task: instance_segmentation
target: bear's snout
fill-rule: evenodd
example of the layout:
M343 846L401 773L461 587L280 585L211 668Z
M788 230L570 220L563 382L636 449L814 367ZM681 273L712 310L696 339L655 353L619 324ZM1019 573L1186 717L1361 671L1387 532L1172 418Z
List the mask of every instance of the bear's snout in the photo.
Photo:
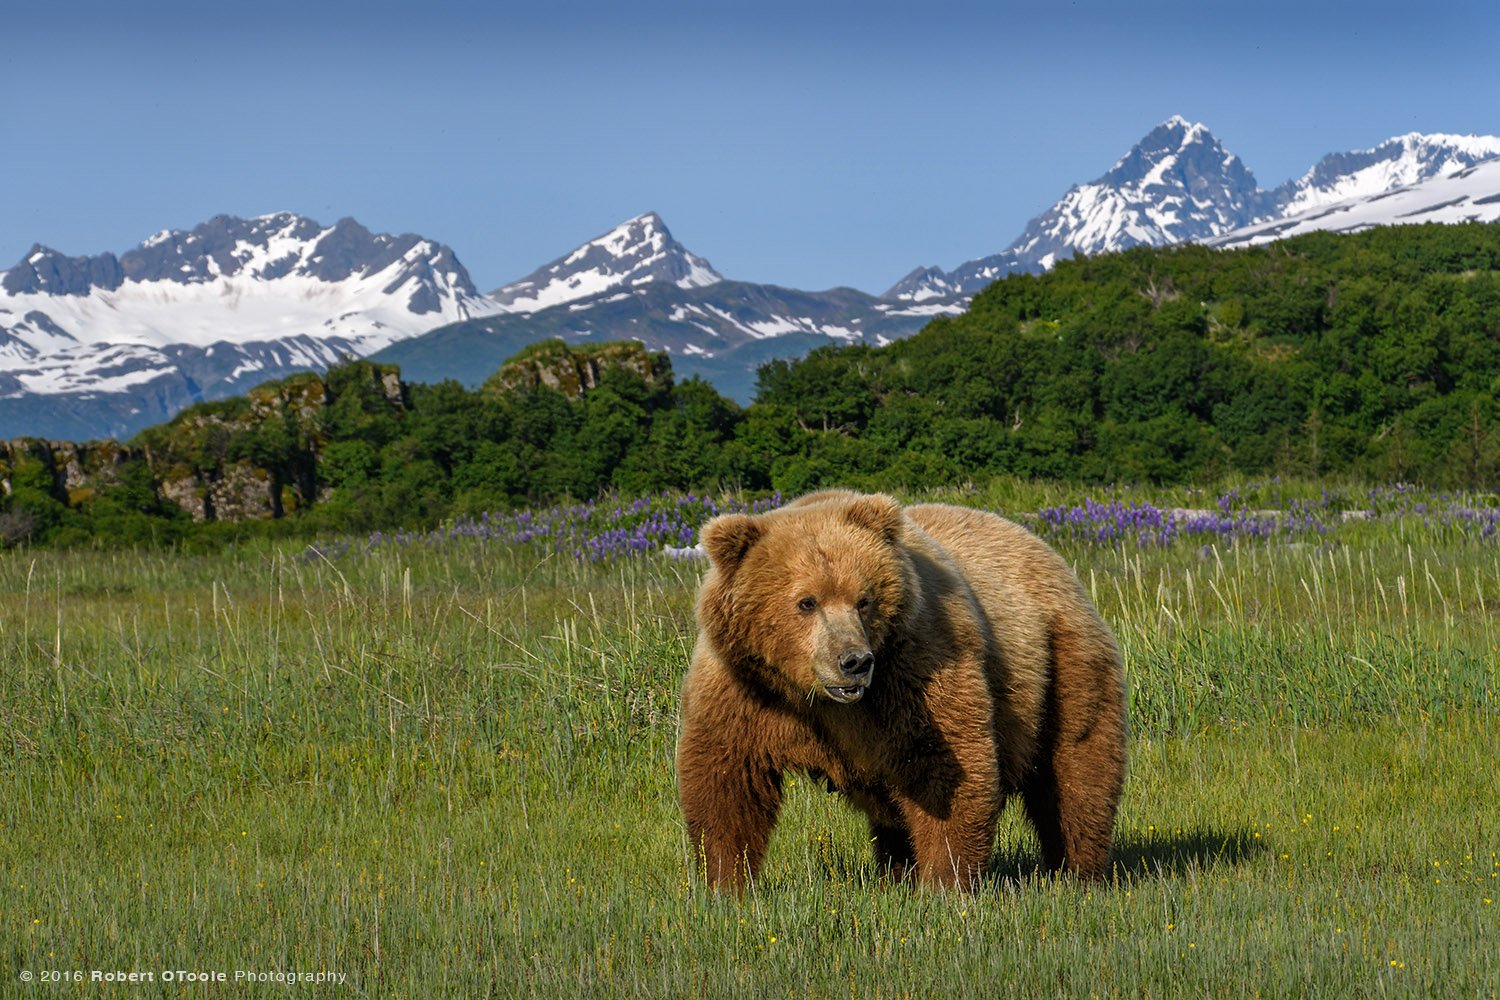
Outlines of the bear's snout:
M837 676L827 678L824 683L824 691L829 698L844 705L860 701L872 679L874 662L874 656L867 646L849 647L837 657Z
M840 658L838 663L841 673L849 679L861 682L867 682L872 671L874 660L873 653L867 649L858 649L845 652Z

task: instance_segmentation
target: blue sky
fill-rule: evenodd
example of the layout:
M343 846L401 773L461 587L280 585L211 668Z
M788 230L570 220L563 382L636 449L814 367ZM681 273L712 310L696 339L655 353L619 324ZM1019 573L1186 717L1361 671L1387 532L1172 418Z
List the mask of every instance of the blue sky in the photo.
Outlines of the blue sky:
M415 232L451 244L483 291L516 278L633 215L655 209L679 239L729 277L814 289L846 284L878 294L918 264L955 265L1001 249L1072 184L1096 178L1153 126L1174 113L1205 124L1269 187L1306 170L1323 153L1371 146L1404 131L1500 133L1500 9L1490 2L1398 3L879 3L436 3L101 3L86 0L7 11L0 89L0 269L40 242L72 255L125 251L160 228L189 228L215 215L297 211L327 224L350 215L376 231Z

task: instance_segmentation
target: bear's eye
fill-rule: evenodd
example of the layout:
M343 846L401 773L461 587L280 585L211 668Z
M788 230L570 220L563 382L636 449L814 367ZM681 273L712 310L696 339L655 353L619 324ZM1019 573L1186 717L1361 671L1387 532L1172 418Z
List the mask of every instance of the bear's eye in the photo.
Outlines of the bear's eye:
M857 610L862 613L868 610L872 604L872 600L868 595L860 598L857 604Z
M798 608L804 612L811 612L815 610L817 606L815 598L808 596L801 599L798 603Z

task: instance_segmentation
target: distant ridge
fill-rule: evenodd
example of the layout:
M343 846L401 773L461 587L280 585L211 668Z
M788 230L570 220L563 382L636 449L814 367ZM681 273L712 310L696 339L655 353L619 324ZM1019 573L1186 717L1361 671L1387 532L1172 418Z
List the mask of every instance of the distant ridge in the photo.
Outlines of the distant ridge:
M1469 166L1445 176L1435 177L1393 190L1323 204L1294 215L1252 225L1201 241L1222 250L1250 246L1316 231L1357 232L1377 226L1431 223L1500 222L1500 157Z
M1159 246L1205 240L1257 223L1277 220L1351 198L1376 195L1457 171L1500 155L1500 137L1410 133L1389 139L1370 149L1326 155L1302 176L1268 191L1259 188L1251 171L1204 126L1174 115L1155 127L1097 181L1071 187L1055 205L1029 222L1022 234L1000 253L968 262L949 272L930 267L912 272L885 293L886 298L915 302L958 295L969 296L1008 273L1045 271L1061 257L1116 251L1139 245Z
M329 365L343 356L375 356L403 364L408 379L478 381L517 347L551 337L583 342L626 338L672 354L677 372L702 375L742 402L753 395L757 365L829 344L880 344L915 333L933 317L962 313L977 290L1011 273L1044 271L1062 257L1192 241L1230 247L1319 228L1345 230L1392 223L1496 218L1488 161L1500 155L1500 137L1409 132L1363 150L1328 154L1301 176L1268 190L1205 126L1174 115L1150 131L1096 181L1072 186L1002 251L946 271L939 267L914 268L881 297L848 288L808 291L728 279L676 240L656 211L635 216L489 295L479 293L452 249L422 236L374 233L348 217L329 227L287 211L246 219L221 215L189 230L162 230L121 255L72 256L38 244L0 276L0 438L26 434L57 438L126 437L195 401L225 398L264 380Z

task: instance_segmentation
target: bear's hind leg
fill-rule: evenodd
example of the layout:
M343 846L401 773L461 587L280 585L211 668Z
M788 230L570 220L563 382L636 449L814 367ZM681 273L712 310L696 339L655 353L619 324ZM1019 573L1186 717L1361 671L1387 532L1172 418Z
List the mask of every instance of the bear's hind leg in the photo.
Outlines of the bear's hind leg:
M1107 637L1091 636L1085 639L1059 625L1053 635L1054 677L1047 696L1046 717L1038 749L1037 765L1021 787L1023 801L1040 840L1044 866L1094 880L1108 876L1115 814L1123 784L1125 765L1125 708L1117 654Z
M1068 746L1043 746L1044 759L1020 790L1026 810L1040 841L1042 861L1046 868L1096 880L1108 876L1115 812L1123 777L1123 754L1110 739L1090 739Z
M915 863L915 854L910 835L904 827L879 824L872 820L870 826L875 859L881 875L888 875L893 883L903 882Z
M916 855L911 835L900 813L886 795L878 791L850 789L842 793L846 801L854 808L864 814L869 824L870 840L879 874L882 878L888 877L894 882L900 883L914 870Z

